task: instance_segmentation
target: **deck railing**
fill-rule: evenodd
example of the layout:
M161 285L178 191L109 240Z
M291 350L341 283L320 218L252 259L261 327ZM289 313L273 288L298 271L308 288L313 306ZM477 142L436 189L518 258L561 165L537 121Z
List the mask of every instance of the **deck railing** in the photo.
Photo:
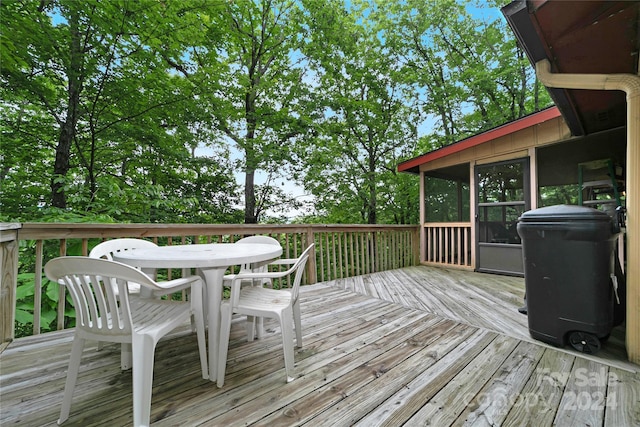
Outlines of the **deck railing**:
M471 223L467 222L446 222L444 223L425 223L422 228L424 240L422 260L427 263L460 267L467 267L472 268L473 251L471 235Z
M48 321L42 317L43 285L47 280L43 275L43 266L54 257L68 255L87 255L93 246L106 239L127 237L148 239L160 245L213 243L218 242L233 242L247 235L268 235L277 239L283 247L283 257L291 258L296 257L311 243L315 243L315 255L309 260L304 280L306 284L321 281L326 281L414 265L419 262L418 226L388 225L253 225L183 224L95 224L23 223L19 229L18 237L20 248L18 275L33 273L34 288L33 301L33 335L41 332L41 324ZM56 309L57 329L64 329L65 309L64 298L59 298ZM164 272L169 279L174 275L181 275L180 271L168 270ZM2 287L12 286L15 291L17 280L12 285L3 280ZM6 333L2 342L7 340Z

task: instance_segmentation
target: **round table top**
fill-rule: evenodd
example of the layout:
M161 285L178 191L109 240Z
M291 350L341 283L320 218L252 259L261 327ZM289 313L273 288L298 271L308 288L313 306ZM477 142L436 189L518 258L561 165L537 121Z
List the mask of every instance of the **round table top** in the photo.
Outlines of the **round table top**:
M213 268L268 261L280 257L282 253L282 247L278 245L253 243L215 243L211 244L200 244L161 246L154 248L142 248L116 253L113 257L116 261L141 268Z

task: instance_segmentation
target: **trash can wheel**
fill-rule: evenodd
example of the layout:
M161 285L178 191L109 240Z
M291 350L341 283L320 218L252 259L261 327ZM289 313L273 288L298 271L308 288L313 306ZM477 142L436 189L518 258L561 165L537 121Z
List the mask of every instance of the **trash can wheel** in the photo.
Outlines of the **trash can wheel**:
M569 342L574 349L583 353L589 354L593 354L597 353L601 349L601 345L600 341L598 337L590 333L578 331L574 331L569 334Z

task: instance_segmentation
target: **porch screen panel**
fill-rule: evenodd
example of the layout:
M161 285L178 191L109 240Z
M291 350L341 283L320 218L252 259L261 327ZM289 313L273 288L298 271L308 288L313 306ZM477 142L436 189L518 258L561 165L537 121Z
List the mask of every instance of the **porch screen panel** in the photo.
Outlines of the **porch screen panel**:
M458 180L441 178L425 175L425 222L457 222L470 220L470 188L469 183Z
M522 202L517 202L497 203L490 206L479 206L479 223L478 236L479 242L486 243L520 244L521 241L516 230L517 220L525 211L525 204L523 200Z
M524 177L528 175L526 160L513 162L496 164L478 167L478 243L520 244L521 242L516 230L517 220L527 209L527 188Z

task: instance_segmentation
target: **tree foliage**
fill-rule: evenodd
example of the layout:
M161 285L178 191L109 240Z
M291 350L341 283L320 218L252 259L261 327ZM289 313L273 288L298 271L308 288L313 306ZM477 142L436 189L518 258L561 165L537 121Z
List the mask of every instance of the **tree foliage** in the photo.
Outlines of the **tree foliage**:
M7 0L1 2L0 73L2 152L0 213L1 219L28 221L76 217L99 221L170 222L232 222L287 221L302 202L281 185L292 181L313 197L313 209L297 220L332 222L415 223L418 219L418 183L415 177L395 172L399 161L528 114L550 103L501 17L495 13L483 16L482 12L499 5L458 0L351 0L239 0L135 1L63 0L33 1Z
M316 97L324 116L316 123L317 135L303 153L305 158L310 159L304 178L305 185L321 202L320 208L338 221L377 223L381 205L394 196L388 192L398 187L392 184L398 180L394 172L396 162L403 152L408 155L416 138L415 124L418 119L407 95L407 86L398 76L399 69L389 60L387 48L379 36L380 29L377 20L373 19L376 9L366 2L352 2L349 10L339 2L309 1L307 5L310 14L307 43L305 52L310 59L310 67L316 77L320 90ZM393 216L388 216L383 222L394 221ZM361 16L368 16L369 20L362 20Z
M421 104L421 110L433 124L432 131L425 134L420 149L425 150L435 149L480 132L503 124L551 105L550 97L536 81L535 75L522 50L517 44L504 19L487 19L485 13L507 2L498 0L480 1L433 0L428 2L417 0L408 0L401 2L381 2L385 7L386 30L384 35L388 40L395 60L403 64L402 74L414 88Z

